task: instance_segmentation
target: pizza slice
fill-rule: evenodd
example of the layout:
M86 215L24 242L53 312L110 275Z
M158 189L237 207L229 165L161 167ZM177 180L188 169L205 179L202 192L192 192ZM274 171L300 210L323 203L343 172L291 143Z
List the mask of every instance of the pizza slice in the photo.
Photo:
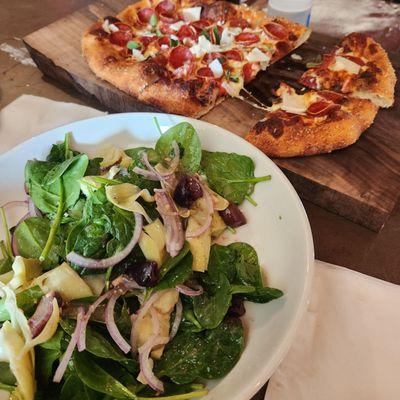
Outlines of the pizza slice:
M329 54L324 55L322 63L318 66L310 69L305 72L300 79L300 83L312 89L323 90L331 90L347 94L352 97L371 100L375 104L381 107L389 107L393 105L394 101L394 89L396 81L395 73L387 54L383 48L369 36L361 33L351 33L344 38L339 45L332 50Z
M303 43L308 38L310 31L301 25L279 18L275 19L268 17L264 12L254 10L246 6L239 6L223 1L201 1L143 0L128 7L115 17L106 17L92 25L85 33L82 40L83 53L91 69L96 75L143 102L168 112L198 117L204 114L229 95L239 97L244 84L255 78L256 74Z
M325 90L312 90L303 94L297 94L293 88L282 82L277 92L280 100L270 108L265 117L254 126L246 138L249 142L253 144L270 157L290 157L312 155L331 152L348 146L356 142L362 133L372 124L379 108L368 100L349 97L345 95Z

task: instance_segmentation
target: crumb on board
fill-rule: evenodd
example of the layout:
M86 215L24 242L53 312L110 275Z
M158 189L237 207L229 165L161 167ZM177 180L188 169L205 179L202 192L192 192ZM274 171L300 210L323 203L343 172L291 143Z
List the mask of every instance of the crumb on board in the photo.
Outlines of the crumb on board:
M302 60L302 56L298 54L294 53L290 55L292 56L291 57L293 60L300 61Z

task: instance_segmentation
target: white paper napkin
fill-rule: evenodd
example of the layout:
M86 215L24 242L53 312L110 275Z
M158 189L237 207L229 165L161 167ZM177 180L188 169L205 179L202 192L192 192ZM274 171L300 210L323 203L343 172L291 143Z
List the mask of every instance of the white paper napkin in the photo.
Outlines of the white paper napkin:
M71 103L59 102L40 97L29 95L23 95L0 111L0 155L18 144L38 134L65 124L102 115L106 114L105 113L89 107Z
M289 353L271 379L266 394L266 400L400 400L400 287L344 268L316 261L315 266L315 274L310 303Z

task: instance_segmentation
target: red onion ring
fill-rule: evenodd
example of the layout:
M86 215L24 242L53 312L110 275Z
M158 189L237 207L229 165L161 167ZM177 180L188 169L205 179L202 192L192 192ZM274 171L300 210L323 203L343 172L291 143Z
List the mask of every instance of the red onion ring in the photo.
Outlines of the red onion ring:
M178 331L182 318L183 308L182 303L180 298L178 298L178 301L176 305L176 312L173 324L172 324L169 337L170 341L175 337Z
M110 298L107 305L105 312L105 321L107 329L110 335L114 341L122 351L126 354L131 350L131 346L127 342L121 334L115 322L114 315L114 309L117 299L127 291L123 289L118 288L113 290L113 293Z
M14 256L18 256L19 254L16 237L15 233L15 229L11 236L11 243L12 251ZM16 229L24 220L25 220L30 217L29 213L27 213L19 220L15 226Z
M41 212L35 205L33 202L33 201L28 195L28 207L29 215L32 217L41 217L43 216Z
M164 392L164 387L163 382L156 377L153 371L153 367L150 363L150 353L152 349L156 346L161 345L168 343L169 339L168 337L159 337L160 329L160 324L156 310L151 309L151 313L153 326L153 335L138 349L139 357L140 369L146 380L148 385L154 390L158 392Z
M2 207L6 210L10 208L21 206L19 207L25 207L27 206L27 202L25 201L10 201L6 203L2 206Z
M144 176L147 179L154 181L160 181L159 176L158 176L154 173L150 171L143 169L139 167L134 167L133 170L136 174Z
M53 312L53 300L55 297L55 292L53 291L43 296L36 308L34 313L28 321L28 324L33 338L37 337L40 334L50 318Z
M66 370L69 362L72 356L74 350L77 344L80 333L82 329L82 325L84 313L83 309L80 309L78 313L77 320L76 328L71 336L71 339L63 356L53 377L53 382L58 383L61 381Z
M130 341L131 341L131 350L134 355L137 351L137 335L138 337L137 327L155 301L158 300L163 291L159 291L161 292L156 292L152 294L150 298L142 304L137 313L131 316L132 325Z
M166 229L166 250L172 257L176 256L183 247L185 238L181 219L180 219L179 215L171 215L169 211L176 209L175 205L171 197L165 189L155 190L155 198L158 210L164 222L164 225ZM167 209L168 213L163 212Z
M199 182L203 190L203 195L206 201L206 203L208 210L207 217L205 223L201 226L195 231L194 232L190 232L186 231L186 238L192 238L197 237L204 233L211 225L213 216L214 209L212 197L211 196L207 189L201 181L200 179Z
M95 269L105 269L114 266L128 256L138 242L142 230L143 224L143 220L142 215L134 212L135 218L135 226L133 234L131 240L125 248L120 252L110 257L100 260L85 257L75 252L71 252L65 257L68 261L81 267Z
M187 286L183 285L178 285L175 287L178 292L188 296L193 297L201 295L203 292L203 286L202 288L199 284L197 289L191 288Z

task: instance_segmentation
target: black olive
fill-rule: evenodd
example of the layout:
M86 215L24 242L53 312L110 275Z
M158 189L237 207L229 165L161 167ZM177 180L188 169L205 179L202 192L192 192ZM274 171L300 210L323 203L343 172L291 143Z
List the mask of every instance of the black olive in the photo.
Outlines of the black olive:
M232 295L231 305L228 310L227 314L234 317L240 317L244 315L246 311L244 305L244 300L242 296L236 295Z
M119 20L119 19L113 16L108 16L104 17L104 20L108 20L109 24L114 24L122 21Z
M181 207L190 208L195 201L203 196L203 191L201 186L198 180L194 177L187 175L183 175L179 181L174 191L173 196L174 201Z
M158 283L160 276L159 278L158 264L154 261L147 261L142 263L137 264L130 268L127 272L128 275L135 279L135 280L140 286L147 287L154 287Z
M230 203L228 207L224 210L219 212L223 220L226 224L227 225L233 228L236 228L246 224L246 219L244 215L236 204L232 203Z

